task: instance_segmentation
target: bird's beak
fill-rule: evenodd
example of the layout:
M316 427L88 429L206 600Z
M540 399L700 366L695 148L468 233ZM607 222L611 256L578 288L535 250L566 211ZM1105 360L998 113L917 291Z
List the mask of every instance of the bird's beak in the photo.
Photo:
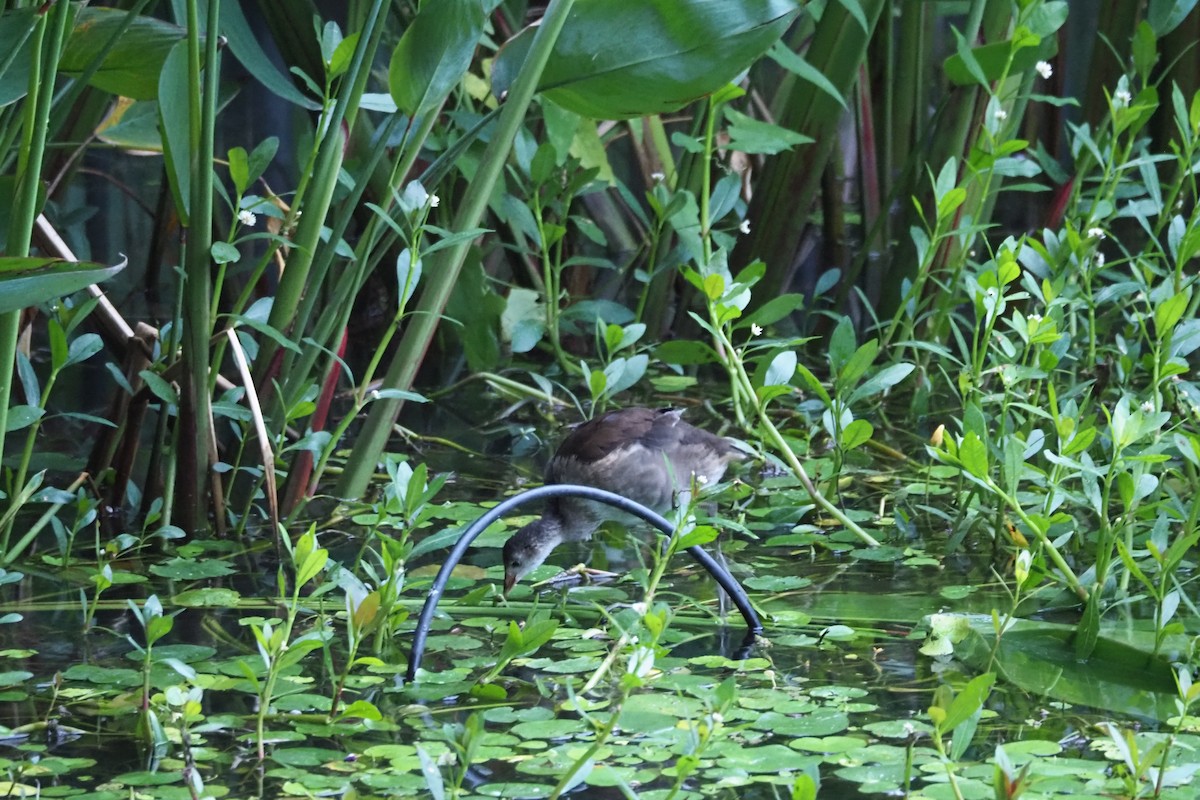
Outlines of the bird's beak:
M506 597L517 581L517 579L514 573L506 571L504 579L503 590L502 594Z

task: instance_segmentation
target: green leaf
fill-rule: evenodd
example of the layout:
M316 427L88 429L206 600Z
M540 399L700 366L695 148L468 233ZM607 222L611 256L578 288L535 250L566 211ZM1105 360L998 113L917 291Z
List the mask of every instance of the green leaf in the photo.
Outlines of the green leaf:
M1099 638L1102 586L1093 586L1081 620L1077 626L1075 634L1075 657L1082 660L1089 658L1095 649Z
M10 407L6 421L6 432L11 432L27 428L44 415L46 411L36 406L22 404Z
M1166 300L1160 303L1155 307L1154 314L1157 337L1162 340L1175 328L1189 304L1191 292L1187 291L1172 293Z
M715 527L707 525L703 525L695 527L679 538L677 547L681 550L695 546L706 544L716 539L719 533Z
M1145 82L1158 57L1157 48L1157 39L1154 28L1144 19L1139 24L1133 37L1132 50L1133 61L1135 70L1139 77Z
M943 731L951 730L964 722L982 708L996 679L996 675L992 673L985 673L974 678L961 690L950 704L942 727Z
M1160 37L1166 35L1175 29L1191 12L1196 5L1197 0L1150 0L1147 16L1147 20L1154 31Z
M315 102L305 97L295 86L289 76L280 71L259 44L259 38L250 27L242 12L242 2L221 2L220 13L220 30L234 56L246 69L247 74L251 75L276 96L306 109L315 110L321 107Z
M774 297L764 303L755 311L738 322L736 328L741 329L748 328L756 324L764 328L803 308L805 304L805 295L789 293ZM802 344L806 339L793 344Z
M901 382L914 371L915 365L906 363L890 365L879 371L865 381L850 394L848 402L854 404L860 400L880 394Z
M800 11L795 0L729 0L717 4L708 0L576 0L540 81L539 89L561 107L593 119L620 119L671 112L724 87L775 43ZM492 68L492 93L500 98L508 91L526 57L535 30L527 28L503 46Z
M970 474L981 479L986 479L989 473L988 458L986 447L974 431L966 433L959 447L959 459Z
M801 377L808 389L819 397L827 407L832 405L832 400L827 390L810 370L802 364L797 363L796 368L796 373Z
M244 194L249 183L249 175L248 156L246 150L241 147L234 147L228 151L228 167L231 179L234 185L236 194L240 196Z
M727 106L724 111L729 124L726 130L730 137L729 147L733 150L749 154L767 154L772 155L791 149L794 145L812 143L812 138L780 126L752 118Z
M210 253L213 259L216 264L222 264L235 263L240 260L241 255L237 247L229 243L221 241L215 241L210 249Z
M232 609L236 608L241 596L236 590L219 587L203 587L178 593L171 598L172 603L178 606L189 608L217 608Z
M11 9L0 15L0 53L6 54L0 57L0 63L7 59L11 53L12 59L5 69L0 69L0 107L6 106L25 96L28 90L30 66L29 41L40 16L38 5L29 5L23 8Z
M798 360L795 351L785 350L776 355L772 360L766 372L762 385L766 387L775 386L788 386L796 373Z
M228 562L215 559L210 559L202 561L186 558L174 558L161 563L151 565L148 569L150 573L158 576L175 580L198 580L225 576L234 574L235 570Z
M955 30L958 52L945 60L943 67L949 81L960 86L978 85L986 88L1006 74L1018 74L1033 68L1040 56L1040 48L1032 47L1027 40L1008 40L970 48L959 32Z
M160 19L146 16L136 16L130 22L128 12L118 9L89 6L79 12L59 64L61 74L77 77L83 74L109 45L114 36L119 36L113 46L107 50L99 67L90 76L89 85L115 95L143 100L157 98L159 89L159 77L170 50L185 38L184 29Z
M103 341L98 334L89 333L81 335L70 343L64 367L84 362L103 349L104 345Z
M873 434L873 426L865 419L855 419L843 429L839 444L845 450L855 449L870 440Z
M878 352L879 344L878 339L872 339L860 346L840 369L837 378L839 388L845 389L854 384L872 365Z
M188 67L186 42L179 42L168 55L158 76L158 98L159 126L162 133L162 147L166 165L166 172L175 207L180 215L180 222L184 227L188 226L190 205L190 172L188 155L190 146L188 96Z
M392 54L388 74L389 90L399 109L413 117L421 117L439 108L451 90L457 85L470 66L476 46L482 36L486 14L481 0L439 0L422 3L416 17L405 31Z
M91 262L71 262L55 258L30 258L0 257L0 314L36 305L55 298L67 296L88 286L109 279L126 266L127 260L123 258L118 264L107 266Z
M819 70L801 56L787 47L781 42L777 42L767 54L781 66L801 78L813 84L835 100L844 109L848 109L844 98L831 81Z

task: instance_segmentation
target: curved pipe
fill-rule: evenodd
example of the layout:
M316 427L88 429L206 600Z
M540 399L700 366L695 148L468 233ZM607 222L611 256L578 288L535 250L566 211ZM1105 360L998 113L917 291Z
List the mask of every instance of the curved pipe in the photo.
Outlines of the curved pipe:
M601 502L638 517L654 526L668 536L673 536L675 527L662 516L641 504L620 495L592 487L567 484L554 484L540 487L519 494L500 503L470 525L456 543L436 576L419 618L414 634L411 654L406 674L409 681L413 681L421 662L433 615L451 574L475 539L493 522L514 509L537 500L558 497L575 497ZM697 544L687 549L694 559L706 569L729 596L744 618L750 635L762 633L763 627L744 590L735 578Z

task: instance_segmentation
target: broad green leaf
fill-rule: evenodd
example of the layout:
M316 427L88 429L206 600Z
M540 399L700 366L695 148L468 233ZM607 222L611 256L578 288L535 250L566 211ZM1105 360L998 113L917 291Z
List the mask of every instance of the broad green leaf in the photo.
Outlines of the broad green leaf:
M174 45L185 38L184 29L162 20L145 16L135 17L126 29L121 31L127 20L127 12L116 9L91 6L83 9L79 13L59 64L60 73L77 77L85 71L109 44L113 37L119 35L115 45L105 54L100 66L91 76L88 85L116 95L142 100L157 98L159 90L159 76L169 53Z
M88 286L109 279L126 266L127 262L123 257L119 263L109 266L91 262L71 262L55 258L30 258L0 257L0 314L36 305L55 298L67 296Z
M162 135L159 129L159 115L158 106L155 101L135 101L129 98L117 98L110 108L109 112L95 129L96 137L102 141L122 149L147 153L161 153L163 148Z
M945 73L952 83L962 86L988 86L1002 77L1007 69L1009 75L1021 73L1033 68L1041 56L1039 48L1026 46L1024 42L1011 40L988 44L972 48L968 47L956 30L959 41L959 51L944 62Z
M0 107L6 106L25 96L28 89L30 64L29 41L39 17L37 5L30 5L22 8L7 11L0 16Z
M190 174L188 153L189 149L188 71L186 42L180 42L168 55L158 75L159 113L159 126L162 132L161 144L166 163L166 174L176 208L183 226L188 226L190 203Z
M800 11L794 0L730 0L718 3L705 0L576 0L538 86L556 104L593 119L617 119L671 112L724 87L775 43ZM530 27L504 45L492 69L492 92L499 98L508 90L525 59L534 31Z
M225 0L220 6L220 30L235 58L245 67L246 71L276 96L307 109L314 110L320 108L316 102L305 97L295 86L290 77L279 70L260 45L259 37L254 34L242 12L242 3Z
M418 14L405 31L392 54L388 75L389 90L399 109L412 117L423 116L437 109L469 68L476 46L482 35L486 14L481 0L439 0L421 4Z
M39 407L30 405L16 405L9 409L6 421L7 433L27 428L44 415L45 411Z
M1196 5L1197 0L1150 0L1147 16L1147 20L1154 31L1160 37L1169 33L1177 27L1191 12Z

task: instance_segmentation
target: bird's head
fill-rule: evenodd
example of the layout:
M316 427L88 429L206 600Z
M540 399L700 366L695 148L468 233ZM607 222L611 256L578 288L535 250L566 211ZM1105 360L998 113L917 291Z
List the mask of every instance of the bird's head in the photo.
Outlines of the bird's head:
M518 581L532 570L543 563L548 556L562 541L561 526L544 516L526 525L509 538L503 548L503 562L505 571L504 584L504 594L507 595Z

